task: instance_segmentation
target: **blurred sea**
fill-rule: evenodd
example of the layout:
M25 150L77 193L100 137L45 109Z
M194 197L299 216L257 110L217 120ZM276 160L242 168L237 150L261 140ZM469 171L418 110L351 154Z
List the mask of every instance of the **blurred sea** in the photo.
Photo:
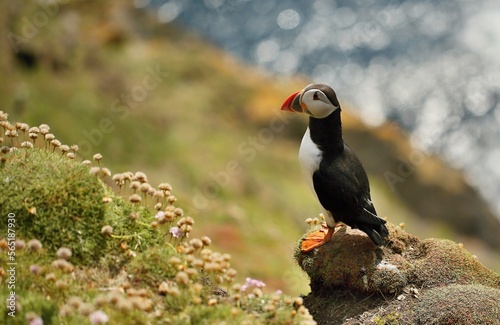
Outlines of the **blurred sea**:
M336 90L341 102L353 104L366 124L378 125L387 120L396 121L410 133L413 143L421 149L441 155L454 167L464 170L467 178L491 204L496 214L500 216L500 111L500 0L430 0L426 1L354 0L337 1L245 0L173 0L167 1L133 0L138 8L149 7L157 10L157 19L163 23L175 22L195 31L234 55L272 73L283 75L304 74L319 82L329 84Z

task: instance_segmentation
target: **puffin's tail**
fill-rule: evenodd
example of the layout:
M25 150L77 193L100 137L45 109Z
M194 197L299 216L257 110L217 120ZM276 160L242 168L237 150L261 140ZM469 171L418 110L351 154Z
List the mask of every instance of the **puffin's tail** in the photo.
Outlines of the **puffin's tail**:
M361 226L360 230L364 231L377 246L381 246L385 244L385 239L388 237L389 233L387 228L385 225L385 221L384 224L378 225L369 225L369 224Z

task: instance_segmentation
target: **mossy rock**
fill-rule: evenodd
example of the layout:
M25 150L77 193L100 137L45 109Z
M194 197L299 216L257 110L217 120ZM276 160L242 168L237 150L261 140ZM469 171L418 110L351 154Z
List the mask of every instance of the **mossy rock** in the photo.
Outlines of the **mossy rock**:
M467 324L498 324L500 317L500 290L481 285L450 285L429 290L420 296L420 302L414 307L415 323L424 325Z
M6 155L6 161L0 168L0 179L2 183L0 190L0 214L4 216L15 214L15 230L16 238L29 240L35 238L41 241L44 247L50 252L54 252L61 247L67 247L71 249L73 254L72 262L79 264L86 264L92 261L96 261L101 256L107 240L99 233L104 223L105 205L103 201L104 191L102 183L89 173L89 168L62 155L43 149L20 149ZM7 222L1 222L0 229L1 234L7 234Z
M375 246L363 232L349 228L343 228L332 237L331 241L310 252L304 253L300 251L300 240L295 252L295 257L299 265L311 278L311 293L303 300L318 324L397 324L398 322L424 324L492 324L490 314L498 315L500 296L500 275L486 268L461 245L448 240L434 239L421 240L388 223L389 234L388 245L380 248ZM442 306L455 306L462 311L453 318L453 310ZM483 298L492 303L484 302L487 313L482 309L481 302ZM445 303L440 302L440 296Z

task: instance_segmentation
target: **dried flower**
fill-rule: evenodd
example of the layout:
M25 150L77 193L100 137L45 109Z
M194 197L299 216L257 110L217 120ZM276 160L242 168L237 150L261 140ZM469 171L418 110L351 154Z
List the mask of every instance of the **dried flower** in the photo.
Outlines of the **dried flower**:
M211 244L211 240L208 236L205 236L201 237L201 240L204 246L209 246Z
M35 264L31 265L30 265L29 269L30 273L34 275L38 275L41 271L41 269L39 265Z
M132 181L130 184L130 188L134 190L134 192L138 189L140 188L141 184L140 182L136 181Z
M56 256L61 259L68 260L72 255L71 249L64 247L62 247L58 249L56 253Z
M69 149L70 149L68 145L60 145L59 149L60 149L63 154L69 151Z
M30 132L28 136L34 141L35 140L38 138L38 134L36 133L32 133Z
M137 194L133 194L129 197L129 201L133 203L136 203L141 202L141 197Z
M28 248L33 251L37 251L41 249L43 247L41 242L40 241L36 239L31 239L27 244Z
M177 273L175 277L175 281L179 284L187 285L189 282L189 275L185 272L181 271Z
M50 141L54 140L55 138L54 134L50 133L46 133L48 134L45 134L45 140Z
M71 150L74 150L72 151L76 153L79 149L79 146L75 144L73 145L71 145Z
M66 156L70 159L74 159L75 158L75 154L72 152L68 152Z
M102 227L101 232L102 235L111 235L113 233L113 229L110 225L106 225Z
M160 190L165 191L170 191L172 190L172 186L170 184L166 183L160 183L158 187Z
M89 316L90 324L104 324L108 322L109 321L109 317L108 316L105 312L101 310L99 310L92 312Z
M86 166L90 166L91 165L91 161L89 160L84 160L83 159L82 164Z
M53 139L50 143L55 147L53 148L59 147L61 146L61 142L59 140L55 139Z
M139 190L144 193L147 193L151 187L151 185L147 183L142 183L140 186Z
M21 147L23 148L27 148L29 149L33 148L33 144L31 142L25 141L21 143Z
M146 174L142 172L139 171L135 173L134 178L142 183L144 183L148 182Z
M35 126L36 127L33 127L29 128L28 132L31 133L40 133L40 129L39 128Z
M101 159L102 161L103 156L99 153L97 153L93 155L93 159L99 162L100 162Z
M8 113L6 113L2 111L0 111L0 121L4 121L8 120Z

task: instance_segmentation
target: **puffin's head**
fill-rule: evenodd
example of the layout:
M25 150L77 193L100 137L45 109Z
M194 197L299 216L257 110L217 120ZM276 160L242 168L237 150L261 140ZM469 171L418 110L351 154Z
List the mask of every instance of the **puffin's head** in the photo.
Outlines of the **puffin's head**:
M338 109L340 109L340 105L337 99L336 94L332 88L323 84L310 84L302 90L294 93L288 97L281 107L281 110L300 113L305 113L315 118L321 119L326 117Z

